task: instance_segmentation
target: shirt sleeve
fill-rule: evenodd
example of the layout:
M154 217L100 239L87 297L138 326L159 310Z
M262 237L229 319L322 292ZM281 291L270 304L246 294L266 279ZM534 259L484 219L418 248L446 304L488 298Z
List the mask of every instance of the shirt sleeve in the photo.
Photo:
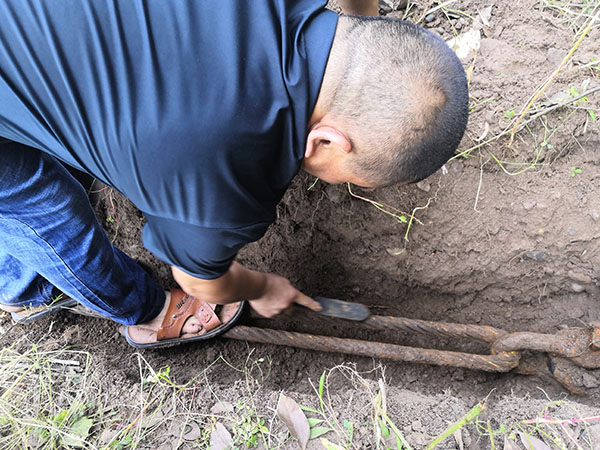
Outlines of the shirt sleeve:
M175 220L162 218L146 214L147 222L144 227L142 237L145 247L160 259L171 265L175 266L192 276L204 279L215 279L225 274L241 248L246 244L260 239L266 231L270 223L259 223L237 228L212 228L193 225Z

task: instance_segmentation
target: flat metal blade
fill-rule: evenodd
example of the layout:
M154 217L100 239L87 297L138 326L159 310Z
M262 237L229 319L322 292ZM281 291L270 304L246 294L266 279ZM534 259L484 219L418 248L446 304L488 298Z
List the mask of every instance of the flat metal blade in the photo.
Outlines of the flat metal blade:
M315 311L317 314L354 321L362 321L366 319L370 316L370 312L368 308L362 304L322 297L315 297L314 300L318 302L323 308L321 311Z

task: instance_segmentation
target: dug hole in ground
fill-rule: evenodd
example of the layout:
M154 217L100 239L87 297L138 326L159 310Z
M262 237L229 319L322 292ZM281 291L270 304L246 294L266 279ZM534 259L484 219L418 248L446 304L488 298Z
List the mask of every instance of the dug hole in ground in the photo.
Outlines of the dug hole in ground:
M303 173L296 178L278 208L278 219L263 239L244 248L238 260L250 268L286 275L304 293L364 303L376 314L426 320L491 326L504 330L554 334L568 327L584 327L600 318L600 126L600 38L597 2L522 1L504 2L475 1L411 2L405 8L397 0L380 1L382 13L422 24L447 39L470 33L462 61L470 76L471 118L457 157L436 174L419 184L365 192L355 187L327 185ZM520 375L386 361L371 358L220 339L169 349L138 352L128 346L112 322L60 313L56 318L26 327L13 327L6 316L1 322L5 365L35 348L51 352L69 347L71 358L91 365L84 372L96 392L78 417L94 418L91 425L80 434L88 447L145 448L207 448L216 429L225 428L236 447L299 448L274 412L281 392L317 412L306 411L313 425L335 429L321 436L345 448L396 448L398 435L382 417L382 410L412 448L423 448L485 399L487 409L436 448L600 448L600 420L580 420L600 416L600 370L585 370L582 395L571 394L551 376ZM113 189L95 193L96 211L113 242L147 268L166 287L174 286L169 268L143 249L140 236L143 220L141 213ZM377 332L316 321L306 323L290 319L277 321L278 328L321 335L390 342L407 346L489 353L489 348L468 341L397 332ZM538 418L570 420L575 423L528 425L521 421ZM547 355L524 352L538 364L547 366ZM320 437L310 440L307 448L324 448ZM521 114L536 94L540 94L521 118ZM511 141L510 132L518 120L518 130ZM52 386L60 394L61 382Z

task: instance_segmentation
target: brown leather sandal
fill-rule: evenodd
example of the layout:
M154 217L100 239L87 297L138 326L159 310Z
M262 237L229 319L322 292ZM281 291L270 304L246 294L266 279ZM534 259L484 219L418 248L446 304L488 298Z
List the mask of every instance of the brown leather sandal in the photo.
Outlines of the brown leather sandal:
M128 327L125 327L124 334L128 343L137 348L156 348L173 346L185 343L206 340L222 334L231 328L237 321L242 313L245 301L224 305L211 304L189 295L178 289L173 289L171 293L171 300L160 328L157 333L157 341L148 343L140 343L133 340L129 334ZM202 324L203 329L201 334L190 337L180 337L185 322L192 316L196 316Z

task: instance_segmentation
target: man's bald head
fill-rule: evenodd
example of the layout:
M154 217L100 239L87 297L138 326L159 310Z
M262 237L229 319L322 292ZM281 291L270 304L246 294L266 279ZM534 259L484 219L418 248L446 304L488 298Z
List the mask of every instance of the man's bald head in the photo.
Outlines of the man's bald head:
M355 16L341 16L338 25L319 99L322 109L350 139L354 150L346 169L377 186L419 181L439 169L454 153L464 133L468 114L468 97L466 77L461 64L453 52L442 39L422 28L401 20Z

